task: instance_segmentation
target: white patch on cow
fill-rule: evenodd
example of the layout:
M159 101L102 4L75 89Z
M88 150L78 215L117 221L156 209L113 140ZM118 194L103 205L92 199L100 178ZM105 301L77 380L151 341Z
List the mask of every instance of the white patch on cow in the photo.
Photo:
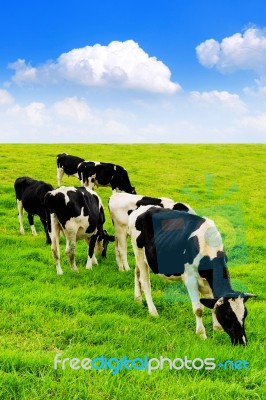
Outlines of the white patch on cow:
M209 256L211 260L217 256L217 251L223 251L223 247L222 240L221 236L218 230L213 221L206 218L206 222L202 223L200 227L190 235L189 239L196 236L199 242L199 249L198 249L202 256Z
M76 232L76 240L79 240L87 238L88 236L92 236L93 234L97 232L97 228L91 233L90 234L86 233L86 231L89 226L89 220L88 216L84 216L84 207L82 207L80 216L75 217L71 217L66 223L64 231L71 232Z
M94 166L99 165L102 163L98 161L86 160L85 159L84 163L93 163L96 165Z
M239 296L238 298L228 300L230 305L238 320L242 327L243 324L243 321L245 309L244 304L244 299Z
M59 193L62 193L65 197L65 201L66 205L67 205L69 201L69 196L68 198L67 192L71 191L76 192L77 190L74 186L70 187L62 186L61 187L56 189L51 192L51 195L55 196L56 195Z
M165 197L161 197L158 199L160 199L163 206L163 208L168 208L172 209L175 203L172 199Z

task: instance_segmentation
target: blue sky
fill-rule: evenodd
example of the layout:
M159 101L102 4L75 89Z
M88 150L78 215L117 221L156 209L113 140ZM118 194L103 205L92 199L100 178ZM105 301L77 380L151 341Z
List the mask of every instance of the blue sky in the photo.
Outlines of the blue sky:
M266 1L212 0L144 0L54 1L48 0L44 2L14 0L1 6L0 27L0 142L74 142L128 143L133 142L214 143L227 142L265 142L266 130Z

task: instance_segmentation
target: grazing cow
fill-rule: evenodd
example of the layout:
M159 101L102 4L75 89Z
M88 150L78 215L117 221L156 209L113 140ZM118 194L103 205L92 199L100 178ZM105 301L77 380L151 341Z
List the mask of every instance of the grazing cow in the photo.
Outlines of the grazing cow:
M189 212L190 213L195 214L195 213L190 206L182 203L177 203L173 200L165 197L156 198L140 195L136 195L125 193L114 193L109 199L108 205L115 231L115 251L116 259L119 271L128 270L130 269L127 259L127 237L128 219L129 213L141 206L148 205L152 205Z
M102 186L111 186L113 192L120 192L122 191L133 194L136 194L135 188L131 186L127 171L121 166L109 163L98 162L90 161L85 161L80 163L78 167L78 174L81 185L88 186L92 188Z
M136 261L135 276L135 297L136 301L142 301L142 291L144 292L150 315L158 315L152 299L149 275L149 268L156 274L160 274L171 279L175 279L181 276L187 288L196 319L196 333L206 340L206 332L202 321L203 305L213 309L213 318L214 328L223 328L231 338L232 344L246 344L247 340L244 325L247 312L245 305L246 300L256 295L245 293L237 292L232 289L226 263L227 259L224 250L221 237L214 223L209 219L179 211L162 209L158 207L146 206L133 211L129 217L129 228ZM199 291L210 298L199 298Z
M77 168L80 163L84 161L84 159L76 156L69 155L66 153L62 153L57 155L57 178L58 186L61 186L62 182L62 178L65 172L68 176L73 175L77 177L78 178Z
M78 271L75 260L75 246L77 240L84 239L88 246L88 253L86 269L91 269L93 264L98 264L94 252L95 249L101 252L102 256L106 256L107 243L114 240L114 236L109 236L103 228L105 217L102 203L99 197L94 191L89 188L85 188L67 187L63 186L47 193L45 197L45 205L47 214L48 226L52 241L51 248L56 265L57 274L62 276L63 272L60 263L59 235L62 230L66 239L66 252L71 267L73 271Z
M21 177L16 179L14 186L16 197L18 212L18 218L20 226L20 233L24 235L23 218L23 210L24 208L28 215L28 220L31 227L32 234L35 236L37 235L36 230L34 224L34 214L39 216L45 231L46 235L46 243L51 243L51 242L47 227L46 216L44 204L44 198L47 192L53 190L53 186L48 183L41 181L36 180L29 177Z

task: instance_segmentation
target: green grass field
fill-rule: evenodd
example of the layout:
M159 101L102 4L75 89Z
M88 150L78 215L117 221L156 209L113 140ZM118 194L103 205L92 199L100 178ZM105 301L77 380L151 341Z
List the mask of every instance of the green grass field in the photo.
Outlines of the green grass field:
M179 399L265 399L265 335L265 225L266 207L265 196L266 166L265 145L71 145L0 145L0 271L1 289L0 314L0 400L71 399L131 399L135 400L158 399L170 400ZM116 267L113 244L109 245L107 259L98 259L100 264L91 271L85 271L86 245L82 241L77 244L76 256L79 274L74 274L67 263L63 237L61 241L61 256L64 275L57 277L49 245L45 245L45 236L38 217L34 218L38 237L32 237L25 213L24 218L25 236L20 235L13 184L16 178L25 175L50 182L56 187L56 170L55 157L60 151L90 159L116 163L125 166L138 193L154 196L165 196L190 204L199 214L213 218L222 234L229 260L228 264L234 288L258 294L258 298L247 301L248 315L246 322L246 331L249 342L247 347L232 347L229 336L222 332L212 333L211 311L205 308L204 319L208 340L202 341L195 334L195 321L190 302L182 284L167 282L156 276L151 276L154 303L160 315L157 319L150 318L145 304L136 304L133 299L134 275L134 259L130 241L128 245L131 271L119 273ZM119 358L126 356L130 359L147 357L190 358L214 358L216 364L229 360L247 360L249 369L216 368L212 370L192 369L169 370L168 365L149 374L146 370L122 370L114 374L111 369L91 370L54 369L54 356L61 352L61 358L93 358L101 356ZM107 206L111 188L98 188L105 207L107 229L111 234L113 230ZM76 178L64 176L63 185L79 185Z

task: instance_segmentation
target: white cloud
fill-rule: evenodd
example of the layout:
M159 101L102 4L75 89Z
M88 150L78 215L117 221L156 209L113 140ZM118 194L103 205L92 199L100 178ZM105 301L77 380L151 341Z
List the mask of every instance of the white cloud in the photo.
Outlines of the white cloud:
M66 53L61 54L55 62L48 62L39 67L35 68L20 59L8 66L16 72L12 78L17 84L37 83L42 84L46 83L50 84L58 83L64 80L77 84L87 86L113 86L123 88L138 89L158 93L174 93L181 90L180 85L171 81L171 73L168 67L161 61L154 57L150 57L137 43L132 40L128 40L123 42L115 41L106 46L98 44L72 50Z
M12 103L13 102L13 98L7 90L1 89L0 90L0 105L7 105Z
M84 99L79 99L75 96L71 97L65 99L61 101L56 102L53 107L54 112L59 116L67 120L72 120L76 123L88 122L92 122L95 118L91 109L87 103Z
M20 123L28 124L34 126L41 126L48 122L49 120L48 112L44 103L38 102L34 102L24 107L17 104L7 110L7 115L12 119L16 119L16 120L19 126Z
M49 105L39 102L33 102L23 106L17 103L10 104L5 108L0 110L0 142L73 143L130 143L134 142L145 143L182 143L265 142L266 126L266 113L253 113L247 109L245 113L231 112L232 107L238 111L238 97L227 92L212 92L196 93L176 97L170 110L161 106L160 102L156 101L151 108L149 103L128 107L130 112L117 108L112 109L103 107L99 108L92 107L84 98L74 97L68 97Z
M255 98L266 101L265 100L266 98L266 76L261 76L260 79L255 79L254 81L254 85L252 86L248 86L244 87L243 91L246 96L251 96L252 98L256 97Z
M9 68L16 71L15 75L13 78L14 81L19 84L22 83L32 82L36 82L37 76L36 78L37 73L37 69L32 67L29 65L27 65L25 60L23 59L18 59L17 61L8 65Z
M220 91L215 90L207 92L201 92L195 91L190 94L192 99L197 101L204 105L204 104L208 106L211 105L215 105L224 107L234 112L242 112L246 111L246 106L237 94L232 94L226 91Z
M264 134L264 142L266 138L266 113L260 113L262 114L246 116L245 118L241 119L239 123L241 127L248 128L252 135L253 132L259 132Z
M215 67L222 72L229 72L237 70L251 70L260 75L266 72L266 29L251 28L247 28L243 34L237 33L229 37L224 38L220 43L213 39L207 40L196 47L196 52L200 63L204 66L210 68Z

